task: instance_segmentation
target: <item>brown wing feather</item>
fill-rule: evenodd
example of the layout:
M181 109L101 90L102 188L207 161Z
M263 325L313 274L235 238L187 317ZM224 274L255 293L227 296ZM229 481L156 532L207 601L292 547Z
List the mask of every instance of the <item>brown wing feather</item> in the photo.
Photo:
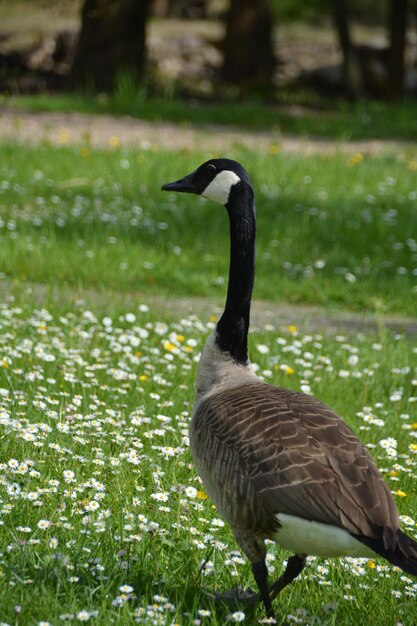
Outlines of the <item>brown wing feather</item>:
M232 525L263 526L273 530L275 514L281 512L343 527L353 534L382 539L388 550L394 534L386 531L398 529L398 513L390 492L379 473L368 451L345 423L328 407L313 397L261 383L255 383L219 392L203 401L197 409L190 431L191 445L204 482L211 496ZM238 494L238 510L233 510L231 494ZM230 482L225 484L226 475Z

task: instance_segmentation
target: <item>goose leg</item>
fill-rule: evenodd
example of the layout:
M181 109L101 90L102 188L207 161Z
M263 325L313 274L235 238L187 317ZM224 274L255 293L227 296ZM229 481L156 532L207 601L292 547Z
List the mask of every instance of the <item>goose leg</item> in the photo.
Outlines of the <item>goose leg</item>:
M245 610L252 610L261 598L269 616L273 616L271 601L269 594L267 579L267 570L265 561L266 551L265 546L263 541L255 538L252 534L240 533L233 529L235 534L236 540L251 563L254 577L260 592L259 594L249 588L243 589L240 587L220 593L218 592L210 593L208 596L216 602L220 602L225 604L230 608L241 607Z
M275 619L275 614L272 607L272 600L301 573L306 564L306 558L299 555L294 555L288 559L287 566L283 574L268 587L267 579L268 575L265 559L260 560L252 563L252 569L253 575L259 589L259 594L257 594L249 588L244 590L241 588L231 590L221 593L220 592L205 594L216 602L220 602L225 604L232 608L239 605L247 609L253 608L260 599L263 602L267 616Z
M287 566L283 574L275 581L271 584L270 591L270 595L273 600L288 584L290 584L301 572L306 564L306 558L299 555L294 555L288 559Z
M276 619L272 607L271 598L267 580L268 574L265 559L252 564L252 570L254 578L258 586L260 593L260 597L264 604L267 616Z

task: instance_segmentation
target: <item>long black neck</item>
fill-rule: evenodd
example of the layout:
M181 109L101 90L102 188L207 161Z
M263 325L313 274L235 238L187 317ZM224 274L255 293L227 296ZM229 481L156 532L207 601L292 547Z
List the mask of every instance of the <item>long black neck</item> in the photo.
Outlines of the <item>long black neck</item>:
M229 215L230 225L230 257L229 278L226 302L224 311L217 325L217 343L222 350L229 353L235 361L241 364L246 364L248 360L247 337L249 328L251 299L254 282L255 264L255 247L256 225L253 189L246 183L242 181L233 187L229 200L226 206Z

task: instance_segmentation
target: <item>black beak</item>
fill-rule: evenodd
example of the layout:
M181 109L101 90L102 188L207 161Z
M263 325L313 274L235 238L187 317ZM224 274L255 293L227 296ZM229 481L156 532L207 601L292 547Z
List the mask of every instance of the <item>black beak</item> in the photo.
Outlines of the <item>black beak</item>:
M161 189L164 191L173 191L189 193L197 193L197 192L192 182L194 176L194 172L177 181L169 183L163 185Z

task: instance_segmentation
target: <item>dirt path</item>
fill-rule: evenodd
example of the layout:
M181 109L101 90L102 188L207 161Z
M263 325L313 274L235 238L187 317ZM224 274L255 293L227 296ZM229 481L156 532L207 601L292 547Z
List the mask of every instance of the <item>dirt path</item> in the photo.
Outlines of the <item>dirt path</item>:
M0 282L0 300L19 302L28 298L36 307L53 307L55 302L61 307L76 307L75 303L82 301L85 307L93 310L99 315L119 315L121 311L135 311L140 304L147 304L152 311L177 318L194 314L204 320L212 315L219 316L222 311L223 300L217 300L201 297L174 297L170 295L156 295L137 292L104 292L90 287L78 288L67 286L53 287L49 285L27 281L13 281L6 279ZM376 316L371 314L328 309L317 306L295 305L282 304L255 299L252 304L251 321L253 327L261 328L270 327L279 330L283 330L294 324L303 333L345 334L350 335L360 332L373 334L383 329L412 336L417 335L417 320L410 317L400 316Z
M359 152L376 155L400 150L412 145L404 142L373 140L365 141L338 142L332 140L284 136L275 131L248 131L226 126L208 125L202 126L177 124L168 122L150 122L129 117L118 117L107 115L94 115L78 113L42 112L31 112L0 107L0 140L16 141L34 145L42 141L48 141L55 144L90 144L95 147L108 147L116 145L145 149L160 148L168 150L177 149L203 149L216 152L230 150L239 146L260 150L268 150L273 145L277 145L281 151L290 153L311 154L329 154L340 152L349 154Z

